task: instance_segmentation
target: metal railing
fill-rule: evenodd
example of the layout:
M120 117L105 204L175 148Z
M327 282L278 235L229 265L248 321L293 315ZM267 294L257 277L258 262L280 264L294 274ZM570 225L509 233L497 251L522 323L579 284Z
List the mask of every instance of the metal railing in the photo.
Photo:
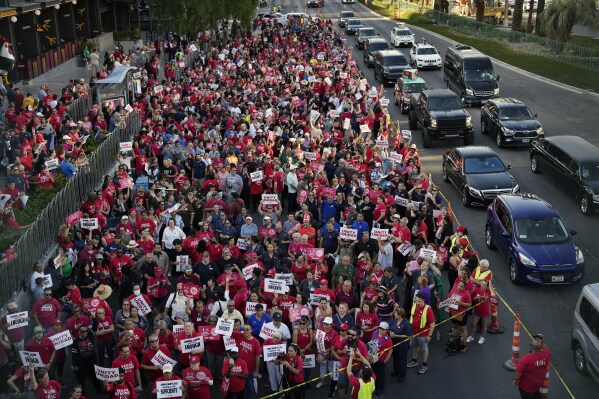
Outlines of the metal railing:
M16 257L7 263L0 265L0 303L5 303L13 297L21 287L22 281L26 283L28 288L33 265L37 261L45 258L55 243L60 226L65 223L65 217L75 212L90 193L94 191L114 165L118 154L120 142L131 141L132 137L140 131L142 122L141 113L136 110L126 118L126 124L124 128L115 130L98 148L89 159L89 165L81 167L76 174L41 213L33 224L15 245Z
M511 30L495 25L478 21L462 16L448 14L437 11L432 11L431 16L437 24L448 26L452 29L462 33L504 45L518 52L526 54L545 57L559 62L599 73L599 50L560 42L539 36Z
M187 54L183 56L182 61L183 62L185 66L183 67L177 67L176 74L176 78L178 81L181 77L186 68L191 67L198 56L199 55L199 51L192 51Z
M73 121L82 121L83 117L87 115L89 110L92 106L96 97L96 85L90 89L88 93L79 97L69 105L67 112L71 117Z

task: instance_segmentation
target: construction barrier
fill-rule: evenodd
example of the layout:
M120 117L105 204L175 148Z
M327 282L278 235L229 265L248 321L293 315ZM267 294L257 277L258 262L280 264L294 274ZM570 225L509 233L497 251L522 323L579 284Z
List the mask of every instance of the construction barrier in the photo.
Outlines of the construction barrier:
M505 362L504 365L507 369L514 371L516 368L519 360L520 350L520 321L519 314L516 314L516 318L514 322L514 327L512 347L512 357Z

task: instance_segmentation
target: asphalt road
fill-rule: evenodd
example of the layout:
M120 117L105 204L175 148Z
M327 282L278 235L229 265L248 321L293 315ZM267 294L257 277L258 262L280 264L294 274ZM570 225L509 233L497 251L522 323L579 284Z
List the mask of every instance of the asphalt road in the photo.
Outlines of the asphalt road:
M576 241L583 250L586 263L586 273L582 283L571 286L515 286L509 281L507 263L500 253L486 249L484 242L485 208L464 208L456 188L441 180L441 156L446 149L461 145L461 141L435 141L433 148L419 151L426 167L449 201L459 221L468 226L472 243L483 258L489 259L494 273L494 281L499 293L515 311L519 313L524 324L532 333L543 332L553 355L554 366L576 398L596 398L598 386L589 379L578 374L574 368L570 346L573 311L582 285L599 281L598 255L599 251L594 241L598 215L586 216L580 213L575 200L543 175L534 175L530 170L528 149L498 149L492 137L483 136L480 132L480 107L468 109L475 123L475 145L487 145L494 149L505 163L512 165L512 173L520 185L522 191L535 193L549 202L558 210L569 229L577 230ZM478 398L482 390L465 388L475 380L485 393L493 392L493 397L517 397L516 391L510 386L512 375L503 368L502 363L510 357L511 335L514 317L500 304L499 311L501 323L506 329L506 334L490 337L484 345L472 345L468 353L443 360L440 354L443 341L433 347L431 365L426 376L415 376L400 388L402 393L422 393L425 386L427 394L432 389L449 397ZM517 98L526 103L539 117L547 136L570 134L580 136L599 146L596 125L599 120L596 111L599 107L599 97L574 89L540 80L495 62L495 70L501 77L500 85L501 95ZM322 17L337 18L341 10L351 10L368 26L374 27L381 36L389 40L389 33L395 22L376 15L360 4L341 4L341 0L326 0L325 5L320 11ZM443 58L450 41L412 26L418 42L423 38L437 47ZM550 377L550 397L565 398L570 396L553 370ZM422 71L421 75L433 89L444 87L441 71ZM377 84L372 71L362 63L362 51L354 49L354 56L371 84ZM302 11L306 8L303 0L286 1L287 5L281 12ZM407 128L407 115L402 115L397 107L390 105L392 120L398 120L403 128ZM416 142L422 149L421 130L413 132ZM430 385L432 381L457 382L436 387ZM393 88L385 88L385 98L393 99ZM529 340L523 333L522 348L527 351ZM347 36L347 45L353 45L354 36ZM401 48L404 55L409 56L409 48ZM308 13L316 14L318 9L308 9Z

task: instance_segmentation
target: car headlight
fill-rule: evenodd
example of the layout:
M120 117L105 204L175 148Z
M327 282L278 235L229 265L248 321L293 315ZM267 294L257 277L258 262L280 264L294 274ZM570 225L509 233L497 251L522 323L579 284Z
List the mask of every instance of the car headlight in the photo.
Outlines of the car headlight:
M467 116L466 121L466 125L467 127L471 127L473 126L472 122L472 118L469 114L469 116Z
M471 187L468 187L469 191L472 195L474 195L478 197L482 197L482 195L481 191L478 190Z
M584 263L584 256L580 248L576 247L576 264L579 265L583 263Z
M544 131L543 127L540 127L537 129L536 130L537 135L544 135Z
M435 119L431 119L430 124L431 122L431 127L437 127L437 120Z
M522 264L526 266L536 267L536 263L532 260L526 256L521 253L519 253L519 259Z
M504 133L505 134L511 136L515 133L515 131L511 129L505 128L507 127L502 127L501 129Z
M466 88L466 94L469 95L473 95L473 90L469 88Z
M494 95L499 95L500 90L498 89L500 88L495 88L494 91Z
M517 183L512 189L512 191L510 192L514 193L518 193L519 191L519 186Z

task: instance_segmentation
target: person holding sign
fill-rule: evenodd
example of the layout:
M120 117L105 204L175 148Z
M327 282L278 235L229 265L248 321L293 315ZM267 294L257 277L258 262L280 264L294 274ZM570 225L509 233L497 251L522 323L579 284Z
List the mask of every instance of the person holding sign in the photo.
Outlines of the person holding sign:
M150 345L143 353L140 368L145 371L146 378L151 382L155 382L161 375L161 364L154 363L153 359L156 359L158 353L158 357L162 356L162 358L170 358L171 354L166 345L160 343L157 335L150 335L149 340Z
M234 330L231 335L240 351L239 354L239 358L245 361L250 375L247 380L246 389L247 387L246 399L254 398L258 388L255 384L259 375L260 365L261 347L260 343L252 334L252 327L249 323L245 323L243 327L243 333Z
M209 369L202 365L200 356L195 355L190 357L190 367L183 370L182 375L183 383L186 388L187 394L187 399L211 399L209 386L213 386L214 381Z
M239 349L235 346L228 351L229 356L230 357L223 362L222 375L228 379L229 383L228 390L226 393L226 399L245 399L246 380L249 374L246 362L239 358Z
M137 399L137 393L132 384L125 380L125 370L119 367L118 371L119 375L119 379L115 383L110 383L106 380L104 380L104 390L108 395L108 399Z
M59 399L62 387L62 385L56 381L50 379L49 375L46 369L41 369L34 373L34 367L30 366L31 385L31 389L34 393L36 399Z
M182 399L182 395L173 395L169 393L164 392L159 392L159 388L160 382L169 381L180 381L181 378L173 374L173 364L165 364L162 369L163 376L157 379L153 386L152 394L156 395L160 398ZM182 385L183 388L182 391L185 392L185 385Z
M25 350L31 352L38 352L42 361L46 366L46 369L49 370L53 363L55 358L55 353L54 346L52 342L48 337L44 337L44 329L40 326L35 326L33 332L33 339L26 344Z

